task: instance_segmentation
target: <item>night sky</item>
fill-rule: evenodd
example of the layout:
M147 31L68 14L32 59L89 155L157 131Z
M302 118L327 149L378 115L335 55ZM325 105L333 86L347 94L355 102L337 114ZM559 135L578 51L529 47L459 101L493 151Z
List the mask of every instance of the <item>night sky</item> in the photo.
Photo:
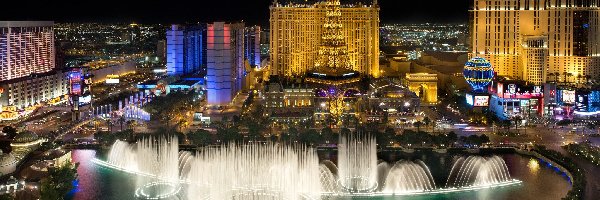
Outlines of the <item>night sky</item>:
M103 22L107 23L115 22L162 23L177 23L201 21L205 22L221 20L232 21L244 20L250 24L256 24L267 25L269 16L269 6L273 0L149 0L141 1L119 0L12 0L2 3L3 10L0 14L0 20L52 20L58 22ZM381 7L381 22L386 23L396 22L401 23L431 22L435 23L466 22L468 18L468 9L473 0L378 0Z

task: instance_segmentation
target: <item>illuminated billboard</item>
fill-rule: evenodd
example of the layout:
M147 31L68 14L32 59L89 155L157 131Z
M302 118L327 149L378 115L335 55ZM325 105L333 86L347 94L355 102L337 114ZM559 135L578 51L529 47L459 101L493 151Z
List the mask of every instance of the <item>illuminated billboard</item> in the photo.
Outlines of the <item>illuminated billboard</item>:
M82 74L80 70L78 69L73 69L69 74L69 79L70 83L77 83L81 82L82 78Z
M105 83L108 84L118 84L120 83L120 79L116 78L118 79L106 79Z
M79 97L79 104L81 105L90 103L92 99L91 96L92 95L86 95L88 96Z
M565 103L569 103L571 104L576 102L576 93L575 91L567 90L563 90L562 93L562 102Z
M73 68L69 74L70 92L71 95L75 95L78 96L82 94L82 74L81 69L77 68Z
M203 113L194 113L194 119L193 123L198 124L202 123L206 124L210 124L211 117L207 117L203 116Z
M118 75L110 74L112 75L107 75L107 77L105 78L107 78L105 82L107 83L105 84L118 84L120 81L120 76Z
M542 86L534 86L534 89L533 94L539 94L543 93Z
M71 95L80 95L82 94L81 85L80 83L72 83L71 86Z
M517 92L517 85L515 84L509 84L508 87L508 93L511 94L516 94Z
M474 105L473 96L470 94L466 94L466 100L467 104L472 106Z
M478 107L488 107L489 105L489 96L475 96L474 98L474 102L473 106Z

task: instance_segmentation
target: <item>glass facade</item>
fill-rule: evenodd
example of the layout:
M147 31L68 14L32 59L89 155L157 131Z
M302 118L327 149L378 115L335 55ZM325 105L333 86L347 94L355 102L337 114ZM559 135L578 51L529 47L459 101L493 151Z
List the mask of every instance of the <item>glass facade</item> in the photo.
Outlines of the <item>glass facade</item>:
M206 25L196 25L186 26L172 25L171 29L167 30L167 75L183 75L196 74L205 71L206 63Z

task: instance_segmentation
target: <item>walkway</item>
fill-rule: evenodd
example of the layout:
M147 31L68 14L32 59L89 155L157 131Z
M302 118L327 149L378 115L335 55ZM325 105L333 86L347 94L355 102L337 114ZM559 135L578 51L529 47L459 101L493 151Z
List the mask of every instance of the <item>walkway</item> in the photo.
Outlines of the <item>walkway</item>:
M555 146L548 146L548 148L559 152L566 156L571 158L575 163L585 171L586 178L586 182L585 199L588 200L597 200L600 195L600 167L595 165L590 162L574 156L567 152L563 149L559 147Z

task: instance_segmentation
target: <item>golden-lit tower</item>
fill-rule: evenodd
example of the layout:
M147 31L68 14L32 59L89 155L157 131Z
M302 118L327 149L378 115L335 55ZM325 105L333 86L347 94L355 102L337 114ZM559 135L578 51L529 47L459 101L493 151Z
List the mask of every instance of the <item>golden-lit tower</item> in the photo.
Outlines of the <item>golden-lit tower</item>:
M588 78L600 79L600 15L600 0L524 0L520 1L512 0L473 0L473 8L470 13L471 42L472 46L470 57L482 57L491 62L498 75L525 80L537 85L547 82L576 83L584 84Z
M270 56L271 74L286 77L303 76L308 71L313 69L316 65L321 66L326 62L321 60L323 54L329 53L323 51L323 35L333 30L337 39L329 38L345 43L345 61L340 61L335 65L340 65L344 62L355 71L359 71L362 75L379 76L379 7L375 0L371 5L357 4L340 5L340 1L322 0L304 4L292 3L285 1L274 1L270 8ZM332 19L326 15L335 14ZM327 28L324 24L331 24ZM336 21L334 23L328 22L332 20ZM331 8L336 9L330 12Z

